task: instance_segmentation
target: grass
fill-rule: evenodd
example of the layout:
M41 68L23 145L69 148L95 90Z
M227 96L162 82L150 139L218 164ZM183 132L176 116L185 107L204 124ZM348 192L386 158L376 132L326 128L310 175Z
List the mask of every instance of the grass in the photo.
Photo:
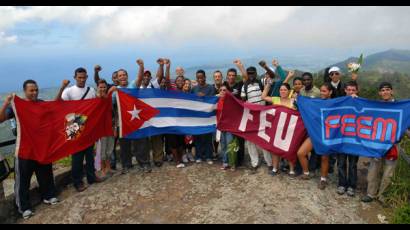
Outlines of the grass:
M391 223L400 224L410 224L410 164L401 157L400 157L394 174L392 179L392 183L387 190L385 194L386 196L386 202L392 206L393 210L391 218ZM405 154L410 153L410 141L406 136L400 145L405 149Z

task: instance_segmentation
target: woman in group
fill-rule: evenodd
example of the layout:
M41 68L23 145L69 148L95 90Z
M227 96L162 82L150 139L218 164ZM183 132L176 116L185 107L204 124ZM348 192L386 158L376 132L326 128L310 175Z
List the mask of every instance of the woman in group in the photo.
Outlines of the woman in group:
M184 144L185 142L184 149L183 162L186 163L190 162L194 162L195 160L192 153L193 143L193 136L189 135L190 136L185 136L185 139ZM185 79L183 84L182 91L182 92L186 93L190 93L191 91L191 80L189 79Z
M287 83L282 83L279 90L280 96L281 97L272 97L268 96L268 93L270 89L271 85L267 84L264 90L262 95L262 99L268 102L270 102L274 105L279 105L284 106L291 109L295 109L294 103L294 99L289 97L291 89L290 85ZM273 168L270 175L274 176L279 173L279 167L280 157L274 154L272 156L272 164ZM289 174L292 178L296 176L293 163L289 162L290 169Z
M299 161L300 161L303 171L303 176L302 174L301 179L308 180L310 179L310 175L308 163L308 159L307 158L310 152L312 151L313 147L310 137L308 137L303 143L300 147L297 153ZM327 184L328 171L329 167L329 156L327 155L322 155L321 158L321 168L320 166L321 173L321 177L320 181L318 185L318 188L322 190L326 188ZM320 89L320 93L321 99L330 99L333 92L332 93L332 88L331 83L327 82L322 85Z

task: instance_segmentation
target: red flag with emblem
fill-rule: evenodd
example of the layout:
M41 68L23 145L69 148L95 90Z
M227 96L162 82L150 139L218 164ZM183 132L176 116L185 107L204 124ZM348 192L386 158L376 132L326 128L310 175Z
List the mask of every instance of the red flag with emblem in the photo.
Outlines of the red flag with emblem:
M112 121L112 101L111 97L72 101L36 101L38 102L27 101L15 96L12 103L17 123L18 132L16 143L16 155L22 159L33 160L43 164L48 164L75 153L83 150L94 144L100 138L106 136L113 136Z
M120 138L125 137L129 134L134 132L137 130L147 121L161 112L140 100L118 89L117 94L117 101L119 118L120 128Z

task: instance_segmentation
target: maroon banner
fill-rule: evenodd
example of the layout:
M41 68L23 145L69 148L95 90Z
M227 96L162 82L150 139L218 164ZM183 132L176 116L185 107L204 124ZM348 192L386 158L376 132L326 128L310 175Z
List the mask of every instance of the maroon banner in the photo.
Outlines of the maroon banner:
M267 106L245 103L237 99L228 92L223 100L221 100L222 108L218 114L218 124L217 126L219 130L229 132L256 144L262 148L267 150L273 154L277 155L295 163L297 159L297 150L306 138L307 133L299 112L286 107L277 105Z

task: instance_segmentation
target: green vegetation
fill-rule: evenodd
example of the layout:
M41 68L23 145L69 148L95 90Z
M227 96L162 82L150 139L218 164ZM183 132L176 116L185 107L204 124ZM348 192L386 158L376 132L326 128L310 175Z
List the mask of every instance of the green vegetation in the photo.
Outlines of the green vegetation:
M385 194L386 198L386 202L391 206L393 210L391 218L391 222L398 224L410 223L410 164L402 157L400 157L394 174L392 179L392 183L387 190ZM406 136L401 143L401 147L406 150L404 154L410 157L409 155L410 149L410 141Z

